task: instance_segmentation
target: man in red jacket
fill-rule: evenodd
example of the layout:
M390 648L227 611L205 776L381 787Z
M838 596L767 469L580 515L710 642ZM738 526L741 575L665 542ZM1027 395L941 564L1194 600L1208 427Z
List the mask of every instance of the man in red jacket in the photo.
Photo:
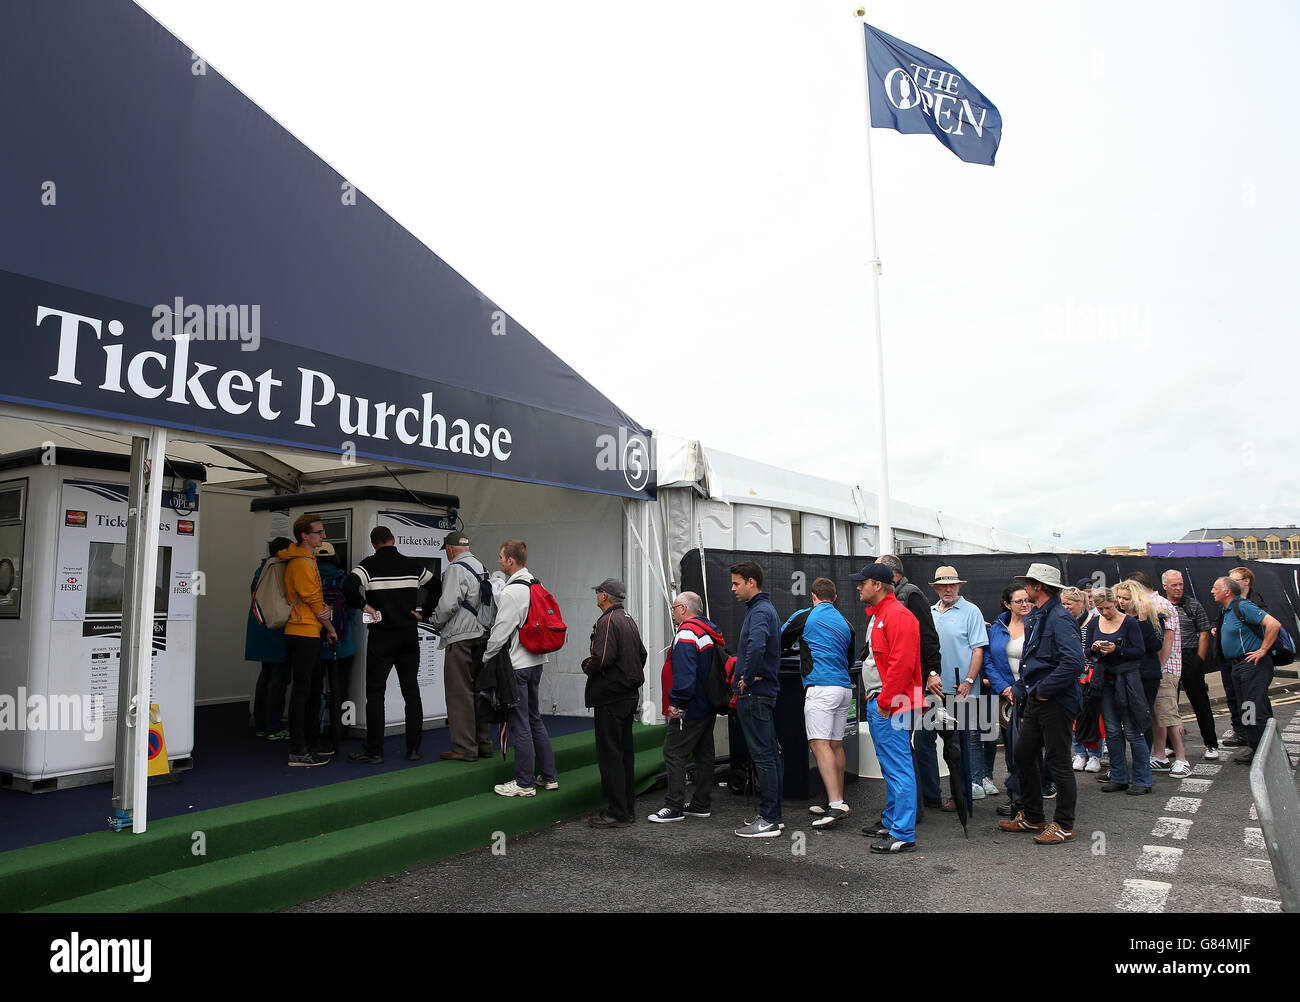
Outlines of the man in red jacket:
M921 681L920 628L916 617L894 597L893 571L883 563L872 563L849 577L855 582L869 618L868 637L870 653L881 683L879 695L867 702L866 715L875 750L886 784L886 802L880 829L863 831L879 839L870 846L872 852L891 853L914 851L917 810L915 777L910 744L913 710L924 710ZM864 683L867 670L864 664Z

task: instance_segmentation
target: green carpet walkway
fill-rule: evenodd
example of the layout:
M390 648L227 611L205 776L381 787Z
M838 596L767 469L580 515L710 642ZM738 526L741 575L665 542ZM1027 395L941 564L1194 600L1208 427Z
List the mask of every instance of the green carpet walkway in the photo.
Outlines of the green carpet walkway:
M561 789L527 798L501 798L490 787L513 778L513 763L498 759L473 763L438 763L152 822L145 834L98 832L0 854L0 911L103 912L184 912L271 911L491 843L500 831L509 839L603 806L591 731L553 739ZM644 791L663 770L662 747L664 727L635 725L637 789Z

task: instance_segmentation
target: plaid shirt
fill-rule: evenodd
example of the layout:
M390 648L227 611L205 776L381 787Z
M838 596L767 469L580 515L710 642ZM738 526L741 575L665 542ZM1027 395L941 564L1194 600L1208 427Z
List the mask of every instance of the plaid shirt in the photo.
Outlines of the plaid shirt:
M1163 671L1169 672L1180 678L1182 670L1182 652L1180 626L1180 619L1173 605L1163 596L1153 591L1150 597L1159 615L1165 618L1165 627L1173 630L1174 634L1171 652L1168 660L1163 667Z

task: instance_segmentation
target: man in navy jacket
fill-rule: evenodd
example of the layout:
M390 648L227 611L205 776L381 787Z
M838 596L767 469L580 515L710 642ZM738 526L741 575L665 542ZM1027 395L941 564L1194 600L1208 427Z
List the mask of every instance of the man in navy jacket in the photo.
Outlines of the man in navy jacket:
M714 661L715 649L725 648L724 638L714 623L703 616L703 601L697 593L687 591L678 595L672 607L672 617L677 630L663 670L664 712L668 719L663 751L667 777L666 805L647 819L653 823L670 823L690 817L706 818L710 816L715 757L714 732L717 716L708 700L706 686ZM685 801L687 757L693 757L696 768L696 783L691 803Z
M1037 844L1051 845L1073 840L1077 789L1070 762L1074 719L1081 706L1080 678L1085 669L1077 624L1058 598L1063 586L1058 568L1034 562L1025 575L1018 576L1036 607L1026 620L1020 684L1027 704L1014 750L1021 787L1023 810L1012 819L998 823L1007 832L1034 832ZM1058 788L1054 821L1046 823L1043 807L1040 760L1045 751L1047 766Z
M743 561L731 566L731 590L736 599L749 606L738 640L733 686L737 694L737 716L758 776L759 794L759 815L747 821L735 834L742 837L779 837L781 828L782 766L776 735L774 715L779 679L781 623L768 593L761 591L763 571L755 561Z

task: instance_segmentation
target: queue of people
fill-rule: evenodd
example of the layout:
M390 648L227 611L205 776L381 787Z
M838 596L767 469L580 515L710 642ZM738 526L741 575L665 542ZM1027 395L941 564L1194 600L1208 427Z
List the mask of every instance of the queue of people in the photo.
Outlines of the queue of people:
M1000 735L1007 773L999 829L1032 834L1039 845L1073 841L1079 773L1093 773L1104 793L1150 794L1156 774L1191 775L1178 703L1179 690L1189 692L1209 761L1220 758L1219 746L1236 747L1235 761L1250 763L1270 713L1271 651L1280 631L1243 566L1216 581L1212 593L1219 610L1214 626L1174 569L1163 574L1161 596L1140 571L1109 588L1086 578L1067 588L1057 568L1036 562L1004 588L992 623L960 593L965 582L953 566L940 567L931 583L933 603L904 575L900 558L887 554L850 576L869 621L860 651L866 720L887 788L881 821L863 827L875 853L912 852L924 809L959 810L940 790L936 743L961 774L949 783L966 808L999 792L992 778ZM291 742L290 766L324 765L338 749L339 705L351 663L347 609L365 612L367 738L348 761L374 765L383 762L384 689L395 667L406 704L406 758L419 760L423 720L418 684L418 622L429 622L442 639L451 748L442 759L469 763L492 754L492 728L475 696L485 664L506 672L513 692L505 717L517 775L494 789L498 795L530 797L559 787L555 758L537 700L544 655L520 640L536 587L523 540L507 540L498 550L499 579L494 586L463 532L449 533L440 591L422 562L400 555L386 526L371 531L372 553L344 576L317 516L303 515L293 523L294 540L273 540L268 555L288 562L283 581L292 612L283 631L265 630L250 617L246 654L262 664L253 707L258 736ZM671 608L675 633L662 666L666 803L647 820L661 824L711 816L716 716L734 711L756 779L758 810L734 831L740 838L775 838L782 832L782 753L774 724L782 651L799 650L808 744L826 793L826 803L812 805L813 828L828 828L852 813L844 798L844 737L854 694L855 631L838 608L835 581L818 577L811 587L811 604L780 623L758 563L748 559L731 566L731 591L747 607L732 659L726 660L726 640L694 592L679 593ZM598 613L583 666L606 808L587 819L594 828L623 828L634 822L636 776L633 730L647 656L621 580L612 577L593 587ZM1216 665L1222 672L1234 728L1221 740L1216 736L1204 674ZM317 727L323 649L333 667L328 734ZM685 796L690 763L697 773L693 796ZM289 727L279 727L289 681ZM325 601L330 587L342 593L342 603Z

